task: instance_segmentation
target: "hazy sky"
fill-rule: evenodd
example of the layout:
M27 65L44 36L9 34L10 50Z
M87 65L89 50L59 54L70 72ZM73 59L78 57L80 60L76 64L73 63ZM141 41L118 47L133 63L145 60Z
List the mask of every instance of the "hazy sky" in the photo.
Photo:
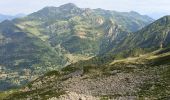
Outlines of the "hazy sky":
M166 15L170 15L170 0L0 0L0 13L4 14L8 14L12 15L20 13L23 13L28 14L36 11L46 6L58 6L67 3L73 3L82 8L101 8L111 10L121 11L125 12L130 11L136 11L142 14L146 14L151 16L152 17L157 18Z

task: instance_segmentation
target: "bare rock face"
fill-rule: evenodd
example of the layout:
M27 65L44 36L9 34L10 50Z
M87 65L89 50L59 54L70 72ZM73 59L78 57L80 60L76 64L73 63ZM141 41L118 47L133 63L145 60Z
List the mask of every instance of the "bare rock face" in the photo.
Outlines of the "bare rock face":
M104 21L103 19L99 17L99 18L96 19L97 24L101 25L105 22Z
M92 15L92 10L88 8L85 8L83 13L81 14L84 16L90 16L91 13Z
M117 36L119 32L119 27L118 26L114 21L110 20L108 22L108 26L106 28L106 37L111 38L111 41L113 41Z

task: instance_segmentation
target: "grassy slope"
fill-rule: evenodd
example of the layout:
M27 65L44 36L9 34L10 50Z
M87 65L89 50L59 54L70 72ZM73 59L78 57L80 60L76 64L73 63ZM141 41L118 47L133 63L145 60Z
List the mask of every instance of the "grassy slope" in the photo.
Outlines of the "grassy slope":
M30 92L29 93L26 89L26 92L17 92L7 97L10 98L17 98L15 99L21 98L25 98L27 94L28 97L37 98L37 94L38 95L42 98L48 98L53 97L54 93L60 95L60 92L64 93L65 90L60 89L60 85L54 86L54 85L58 84L55 82L64 82L74 76L67 77L63 77L66 75L70 75L69 74L79 70L79 71L83 70L83 74L79 74L82 76L80 77L89 76L82 80L90 79L97 78L97 77L102 79L102 77L110 77L120 74L118 73L125 74L132 74L136 76L143 77L145 77L142 82L139 83L137 87L137 92L131 93L130 92L129 96L136 96L139 99L145 99L143 98L154 99L168 99L170 94L169 73L170 67L169 63L170 55L169 51L166 50L168 49L164 49L148 54L140 56L142 57L134 58L130 58L122 60L118 60L110 63L108 65L102 66L104 65L100 66L91 65L87 66L79 65L79 67L75 67L74 65L68 66L64 68L59 72L57 71L53 71L48 73L34 81L27 86L26 86ZM115 94L111 95L107 94L105 95L97 95L105 98L109 98L122 97L122 94L117 95ZM42 81L43 81L45 82L40 85L36 84ZM44 92L45 93L46 97L43 96ZM132 79L128 79L124 78L129 81ZM46 91L52 91L50 92L45 92ZM127 94L123 96L128 96ZM161 61L166 61L164 62ZM50 82L51 84L48 83Z

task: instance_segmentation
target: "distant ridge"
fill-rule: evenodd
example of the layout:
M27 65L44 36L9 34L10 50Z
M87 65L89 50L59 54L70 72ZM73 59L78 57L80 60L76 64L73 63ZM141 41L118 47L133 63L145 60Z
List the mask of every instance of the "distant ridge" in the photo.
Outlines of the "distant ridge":
M16 18L20 18L26 16L25 14L18 14L14 16L10 15L8 15L0 14L0 22L4 21L5 20L11 20Z

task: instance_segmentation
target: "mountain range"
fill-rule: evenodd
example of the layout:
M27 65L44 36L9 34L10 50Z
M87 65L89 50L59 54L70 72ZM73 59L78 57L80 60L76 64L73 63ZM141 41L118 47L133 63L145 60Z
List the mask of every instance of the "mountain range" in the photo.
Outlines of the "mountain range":
M27 15L23 14L18 14L14 16L8 15L0 14L0 22L4 21L5 20L11 20L17 18L23 17Z
M2 83L5 84L12 84L9 86L15 86L23 84L35 78L45 72L61 68L72 63L74 63L80 60L86 60L103 52L105 47L101 47L105 44L109 44L107 40L120 40L126 36L128 32L132 32L136 31L153 22L153 19L147 16L143 16L135 12L123 12L109 11L101 9L78 8L76 5L70 3L57 7L46 7L25 17L15 19L11 21L7 20L3 21L0 25L0 36L1 40L0 45L1 58L0 63L3 70L3 75L14 74L15 78L11 77L5 77ZM2 85L2 89L7 86ZM28 75L24 75L27 73Z
M134 11L128 12L119 12L100 9L80 8L73 4L69 3L58 7L46 7L40 10L22 18L17 18L10 21L6 20L0 23L0 59L0 69L2 70L0 78L0 91L9 90L5 92L0 93L1 99L15 100L38 99L63 100L74 99L80 100L83 98L90 100L128 99L126 98L135 99L168 99L170 91L169 87L169 70L170 48L169 50L170 42L170 16L163 17L155 21L155 20L145 15L141 15ZM25 85L24 87L19 88L18 87ZM12 88L18 88L16 89L10 90Z

